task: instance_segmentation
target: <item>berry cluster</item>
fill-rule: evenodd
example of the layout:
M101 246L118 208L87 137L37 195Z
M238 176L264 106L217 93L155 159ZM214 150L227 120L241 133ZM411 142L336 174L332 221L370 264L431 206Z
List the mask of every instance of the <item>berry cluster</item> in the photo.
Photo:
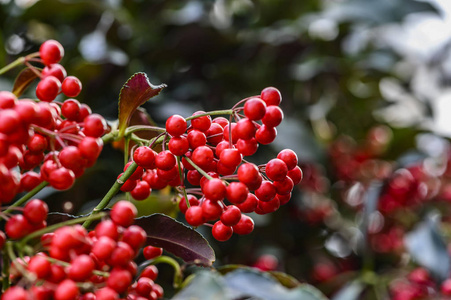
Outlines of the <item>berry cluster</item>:
M40 58L35 60L46 65L41 71L30 64L30 68L39 75L40 80L36 89L36 96L40 101L29 99L18 99L13 93L6 91L0 91L0 183L0 203L9 203L17 193L24 191L30 191L44 181L48 182L54 188L60 190L68 189L73 185L75 178L81 176L86 168L94 164L102 149L103 143L100 137L107 131L107 124L103 117L97 114L93 114L88 106L72 98L59 102L52 102L60 92L70 97L77 96L81 89L78 79L72 76L67 76L64 68L58 63L64 53L62 46L56 41L50 40L42 44L39 54Z
M158 275L158 269L153 265L146 266L139 275L137 265L134 261L135 257L142 252L146 260L154 259L162 254L162 249L151 246L143 247L146 241L146 232L139 226L133 224L137 211L135 206L127 201L119 201L112 208L109 219L104 219L96 225L95 229L89 232L81 225L65 226L59 228L53 232L42 235L40 239L41 251L34 255L16 259L11 265L10 280L14 286L5 291L1 299L53 299L57 300L70 299L118 299L120 295L127 295L127 299L147 299L154 300L163 297L163 290L161 286L154 282ZM45 203L36 199L27 203L23 211L23 217L29 222L42 224L43 220L47 214ZM17 236L18 228L17 222L10 223L11 217L6 226L7 234L14 239L25 235ZM14 232L15 236L11 236L10 232Z
M247 98L235 105L230 112L230 121L223 117L216 117L212 119L210 115L202 111L196 112L187 119L179 115L174 115L167 119L164 136L163 149L159 154L149 146L141 146L133 151L133 160L139 166L131 177L122 185L121 191L129 191L137 201L148 197L152 189L160 189L168 185L178 187L182 197L178 206L189 224L196 227L211 221L215 221L212 231L213 236L220 241L227 241L234 232L238 234L249 234L254 228L253 220L243 213L255 212L262 215L273 212L290 199L293 187L302 180L302 172L298 164L297 155L290 149L283 150L273 159L261 166L245 161L243 157L253 155L261 144L269 144L276 138L277 128L283 118L283 113L279 106L281 99L280 91L272 87L263 89L260 96ZM185 189L184 178L191 187Z

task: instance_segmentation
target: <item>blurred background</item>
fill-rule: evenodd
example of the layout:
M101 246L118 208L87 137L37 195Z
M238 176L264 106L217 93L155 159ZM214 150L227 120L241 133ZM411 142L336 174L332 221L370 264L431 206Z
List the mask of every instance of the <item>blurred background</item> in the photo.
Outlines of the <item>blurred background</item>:
M227 109L241 99L258 94L267 86L277 87L284 97L281 106L285 114L275 143L260 148L253 161L263 163L285 148L291 148L298 154L305 177L303 185L294 191L292 200L273 214L255 217L256 229L253 234L219 243L209 238L217 254L217 266L231 263L252 265L268 263L268 268L285 272L302 281L313 282L329 295L347 280L346 276L334 282L328 280L338 274L360 269L364 263L357 249L361 215L352 209L358 205L349 205L342 209L339 200L344 174L337 175L330 146L347 147L367 141L370 133L374 139L391 140L390 147L378 153L384 160L394 160L412 148L421 149L416 152L439 156L448 150L447 137L451 136L449 113L451 106L451 2L444 0L417 1L411 0L191 0L187 1L167 0L109 0L87 1L65 0L0 0L0 65L5 65L21 55L38 50L41 43L47 39L55 39L61 42L66 52L62 63L69 74L79 77L83 83L83 90L78 99L109 120L117 119L117 101L120 88L134 72L145 72L153 84L165 83L169 87L143 106L156 123L163 124L168 116L176 113L186 117L198 110ZM91 170L67 193L48 190L43 195L54 210L76 214L85 212L104 195L123 167L121 152L108 146L96 167ZM176 209L169 198L161 195L141 209L146 213L157 211L173 214ZM13 70L0 78L0 90L10 90L16 74ZM200 229L207 237L209 229Z

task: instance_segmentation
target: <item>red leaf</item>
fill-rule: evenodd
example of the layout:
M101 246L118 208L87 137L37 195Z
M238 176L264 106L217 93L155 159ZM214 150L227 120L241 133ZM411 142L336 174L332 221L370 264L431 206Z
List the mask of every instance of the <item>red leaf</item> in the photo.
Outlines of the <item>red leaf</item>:
M122 137L123 136L128 125L130 119L133 114L138 107L143 104L151 98L159 94L165 86L167 85L163 84L156 86L150 83L146 74L144 73L135 73L124 85L121 90L119 97L119 115L118 117L119 123L118 127L119 131L119 136Z

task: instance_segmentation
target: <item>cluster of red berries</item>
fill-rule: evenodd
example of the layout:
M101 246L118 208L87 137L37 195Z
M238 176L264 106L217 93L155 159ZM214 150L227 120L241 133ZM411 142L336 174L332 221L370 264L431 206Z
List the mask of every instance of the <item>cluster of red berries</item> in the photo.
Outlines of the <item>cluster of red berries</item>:
M42 235L40 239L41 251L35 255L17 259L11 263L10 279L14 286L6 290L1 299L5 300L52 299L58 300L85 299L119 299L119 296L126 296L129 300L140 299L154 300L163 297L163 290L161 286L154 282L158 275L158 269L153 265L146 266L139 275L134 258L142 252L146 260L154 259L162 254L162 249L151 246L144 247L146 240L146 232L139 226L133 224L137 211L135 206L127 201L119 201L112 208L109 219L104 219L96 225L95 229L89 232L81 225L67 226L61 227L53 232ZM23 214L27 220L43 219L39 214L43 209L42 200L32 200L25 206Z
M0 203L9 203L17 193L31 190L43 181L47 181L55 189L64 190L69 188L73 185L75 178L81 176L86 168L94 164L102 149L103 144L100 138L107 129L107 124L103 117L97 114L92 114L91 109L85 104L81 104L78 100L71 98L61 102L52 102L60 91L71 97L78 95L82 85L72 83L79 80L72 76L67 77L64 68L58 63L63 55L63 49L58 42L50 40L42 44L40 51L40 61L47 66L40 72L37 68L31 67L41 76L36 92L39 102L31 99L18 99L13 93L0 90ZM57 87L55 91L49 82L53 82Z
M241 213L255 212L261 214L273 212L290 199L293 187L302 180L302 172L298 164L297 155L290 149L283 150L274 158L264 165L258 166L252 163L244 161L243 157L253 155L261 144L268 144L274 141L277 133L276 128L283 120L283 113L279 106L281 99L280 91L272 87L263 89L261 95L242 100L243 106L236 105L232 110L233 122L223 117L213 118L201 110L187 118L175 114L166 120L166 139L169 138L166 149L158 153L148 146L140 146L133 152L133 159L139 166L122 187L122 191L129 191L135 199L140 200L148 197L152 189L160 189L168 185L185 188L185 177L191 188L186 189L188 200L183 194L178 206L189 224L196 227L210 221L215 221L212 231L214 237L220 241L227 241L234 232L238 234L248 234L254 229L253 219ZM181 164L177 164L177 157L180 157Z

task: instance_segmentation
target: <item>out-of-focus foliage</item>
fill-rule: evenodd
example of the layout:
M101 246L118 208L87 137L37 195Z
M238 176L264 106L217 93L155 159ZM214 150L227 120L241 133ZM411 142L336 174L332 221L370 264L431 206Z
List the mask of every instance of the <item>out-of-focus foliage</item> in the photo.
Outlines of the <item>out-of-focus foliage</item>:
M39 44L50 37L59 40L67 50L65 65L69 73L78 76L85 84L81 95L95 111L112 119L117 119L117 99L123 83L135 72L146 72L154 84L166 83L167 87L162 93L144 105L152 119L161 124L172 113L187 116L195 111L228 108L243 97L258 93L266 86L276 86L283 95L282 106L285 118L273 147L259 150L256 157L265 163L265 154L287 148L295 150L303 164L306 185L314 186L314 192L304 187L296 191L291 202L270 217L255 215L256 229L252 235L214 244L219 265L228 263L255 264L262 254L272 254L278 259L277 269L288 273L300 280L315 283L329 295L353 279L369 258L362 255L362 214L353 210L362 203L346 205L338 201L344 191L360 196L366 192L367 182L360 178L352 182L357 184L348 190L347 182L335 173L333 157L329 161L328 148L336 137L346 135L342 147L352 147L365 143L368 132L380 123L389 125L393 134L391 147L380 152L384 159L395 160L415 146L421 150L402 158L407 160L435 152L428 144L443 145L436 136L416 135L421 131L449 134L443 122L447 117L442 105L450 79L448 44L430 41L423 35L423 44L412 36L418 22L435 18L440 11L428 2L409 0L322 0L260 0L171 1L113 0L91 1L62 0L28 1L0 0L0 45L0 65L5 65L23 52L37 50ZM123 167L122 155L116 149L106 148L98 168L86 174L70 192L53 195L43 195L53 207L75 213L88 210L92 202L104 194ZM12 72L0 80L0 89L11 89L16 74ZM358 282L346 292L375 298ZM374 206L367 218L383 218ZM381 258L381 267L393 262L389 256ZM201 233L209 234L209 228L200 228ZM348 197L349 202L363 197Z

